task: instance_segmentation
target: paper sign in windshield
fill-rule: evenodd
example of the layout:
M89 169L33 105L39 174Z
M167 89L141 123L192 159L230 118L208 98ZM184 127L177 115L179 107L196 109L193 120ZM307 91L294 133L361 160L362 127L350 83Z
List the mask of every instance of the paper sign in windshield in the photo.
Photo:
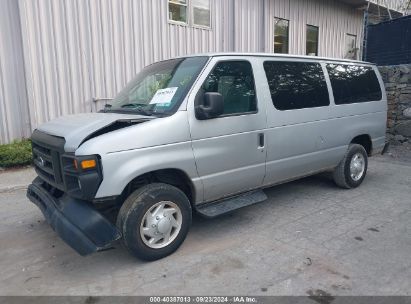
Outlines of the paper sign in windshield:
M157 90L157 91L153 97L150 102L150 104L155 104L159 106L166 106L170 105L171 102L178 88L179 87L173 87L169 88L161 89Z

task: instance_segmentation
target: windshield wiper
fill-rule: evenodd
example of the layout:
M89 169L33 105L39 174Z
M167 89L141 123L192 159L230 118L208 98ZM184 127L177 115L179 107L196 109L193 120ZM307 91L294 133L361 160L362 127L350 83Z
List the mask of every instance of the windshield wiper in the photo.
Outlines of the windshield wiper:
M120 108L112 108L112 104L106 104L103 110L103 112L128 112L126 113L135 112L147 116L151 116L155 112L154 109L144 109L144 107L148 106L148 104L134 103L130 103L122 105L121 104Z
M154 110L152 109L148 110L143 108L149 105L148 104L134 103L128 103L130 104L125 104L120 107L123 108L130 108L130 111L137 112L147 116L151 116L153 114Z
M147 104L135 103L129 103L127 104L121 105L121 108L141 107L147 106Z

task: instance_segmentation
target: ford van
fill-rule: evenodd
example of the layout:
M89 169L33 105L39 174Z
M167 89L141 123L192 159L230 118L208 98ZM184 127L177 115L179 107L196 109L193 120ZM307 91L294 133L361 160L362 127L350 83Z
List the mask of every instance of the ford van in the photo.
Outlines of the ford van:
M188 232L194 212L206 217L213 217L266 200L264 188L325 171L331 171L336 185L348 189L358 187L363 181L367 173L368 157L382 152L385 142L387 103L383 82L376 66L365 62L302 56L224 53L189 56L157 62L146 67L99 112L65 116L39 126L32 134L32 147L37 177L28 188L27 197L40 208L49 223L61 238L80 254L85 255L108 248L117 240L121 240L132 255L145 260L155 260L171 254L182 244Z

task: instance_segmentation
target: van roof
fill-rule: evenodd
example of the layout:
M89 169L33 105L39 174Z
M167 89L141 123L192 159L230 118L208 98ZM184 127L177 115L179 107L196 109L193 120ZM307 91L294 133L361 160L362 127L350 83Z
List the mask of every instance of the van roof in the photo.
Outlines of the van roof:
M196 54L181 56L179 57L184 57L207 56L211 57L230 56L234 56L257 57L269 57L286 58L305 59L314 60L343 62L356 63L374 65L373 63L363 61L346 59L335 58L323 57L314 56L296 55L285 54L271 53L254 53L232 52L216 52L214 53L204 53Z

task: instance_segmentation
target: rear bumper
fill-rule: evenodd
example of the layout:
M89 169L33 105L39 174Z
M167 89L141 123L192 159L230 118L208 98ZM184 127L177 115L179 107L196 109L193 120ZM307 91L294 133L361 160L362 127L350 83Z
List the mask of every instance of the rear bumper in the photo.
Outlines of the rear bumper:
M121 235L117 228L98 212L93 207L89 202L78 200L65 195L57 199L48 192L43 186L43 181L37 177L28 188L27 193L29 200L39 207L49 224L65 242L81 255L87 255L106 248L110 246L112 242L120 238Z

